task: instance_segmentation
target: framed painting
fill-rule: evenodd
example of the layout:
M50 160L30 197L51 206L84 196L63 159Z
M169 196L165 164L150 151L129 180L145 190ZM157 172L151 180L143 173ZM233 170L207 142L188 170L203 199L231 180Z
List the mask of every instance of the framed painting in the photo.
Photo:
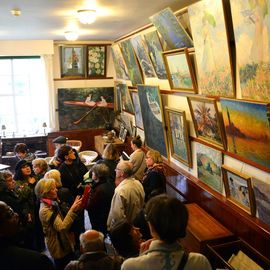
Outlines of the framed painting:
M61 74L61 78L66 77L79 78L86 77L86 46L80 45L64 45L60 46L60 52Z
M87 71L88 77L100 77L102 78L106 77L106 56L107 46L105 45L88 45L87 48L88 54L88 58Z
M191 150L189 138L188 125L186 120L185 111L175 110L165 106L165 111L166 121L168 128L168 132L169 144L172 157L189 167L192 167L192 163Z
M248 176L244 174L238 172L224 165L222 167L223 176L225 191L227 199L235 204L247 212L252 215L255 215L255 206L253 198L251 182L251 178Z
M111 46L111 49L113 60L114 65L116 74L116 78L119 79L125 80L129 80L129 78L127 68L125 62L123 58L122 53L118 44L115 44Z
M135 120L136 126L142 129L144 129L143 124L141 109L138 93L138 92L134 90L130 92L132 93L131 94L133 102L135 114Z
M222 171L221 168L223 160L222 153L222 152L206 146L202 144L198 143L196 143L196 150L197 166L198 178L203 182L216 191L220 193L224 192L223 191Z
M122 140L123 134L125 129L124 125L120 125L119 135L119 139Z
M122 106L121 91L119 86L118 85L122 82L115 81L114 84L114 110L120 112L122 111Z
M124 111L129 113L134 114L134 109L130 94L127 84L122 83L118 82L115 83L116 91L116 92L120 94L121 98L121 101L120 101L122 108L121 106L121 111Z
M193 43L192 40L185 30L179 22L174 14L170 8L166 8L150 17L150 19L153 24L161 35L171 50L174 49L188 47L188 48L193 47Z
M138 85L138 91L141 108L144 129L145 135L145 139L147 146L151 148L160 152L160 154L167 158L168 157L166 135L165 131L163 110L162 103L158 86Z
M202 94L214 96L235 97L235 89L231 66L232 66L228 41L223 8L223 0L218 0L214 1L210 0L202 0L188 7L188 11L192 32L193 41L196 54L196 58L198 75L198 84Z
M125 142L128 130L127 132L127 128L126 130L125 127L121 135L120 140L123 142Z
M270 42L269 35L270 31L269 14L270 11L269 6L269 1L244 1L230 0L234 34L235 38L237 59L238 72L240 81L240 86L243 98L257 101L270 102L270 89L269 85L270 63Z
M58 97L59 119L59 126L61 131L64 130L86 129L91 128L104 128L106 123L110 123L113 115L114 105L114 91L113 87L93 87L91 88L64 88L58 89Z
M150 32L144 35L145 41L148 49L148 53L152 62L153 65L158 78L161 79L167 79L167 76L163 59L162 54L163 50L157 31L152 31L154 32Z
M223 124L219 116L218 108L217 107L216 100L212 98L197 97L193 96L186 97L187 98L196 134L196 136L202 140L207 142L219 148L226 149L226 145L225 141Z
M138 59L142 70L145 77L149 78L156 77L156 75L152 64L148 54L146 50L142 36L139 35L131 39L131 42Z
M197 87L195 77L195 73L194 73L192 65L187 49L176 49L178 50L167 51L163 53L164 60L168 76L171 89L184 91L187 92L195 92L197 91Z
M255 178L252 178L252 183L253 189L256 205L256 216L263 222L269 225L270 225L270 184Z
M126 64L128 70L129 78L130 79L133 86L136 86L137 84L141 84L143 83L143 79L134 51L130 40L125 40L120 43L121 50Z
M228 147L228 151L237 155L245 159L256 163L268 168L270 168L270 130L269 126L270 122L270 104L266 104L255 102L251 102L239 100L235 100L222 98L220 101L222 110L223 118L227 140Z

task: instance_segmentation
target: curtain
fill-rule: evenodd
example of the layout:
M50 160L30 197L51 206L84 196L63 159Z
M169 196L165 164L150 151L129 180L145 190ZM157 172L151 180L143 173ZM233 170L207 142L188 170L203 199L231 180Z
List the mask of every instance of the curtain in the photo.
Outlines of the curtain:
M53 55L49 54L50 55L42 55L40 56L44 67L45 83L46 81L45 89L47 90L47 94L48 114L48 123L46 123L48 128L47 129L49 132L56 131L56 95L54 90L53 69Z

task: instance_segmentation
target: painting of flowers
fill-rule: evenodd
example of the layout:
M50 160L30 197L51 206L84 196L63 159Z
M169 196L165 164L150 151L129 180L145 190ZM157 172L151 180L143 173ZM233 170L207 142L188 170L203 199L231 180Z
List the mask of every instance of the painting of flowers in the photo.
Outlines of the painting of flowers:
M197 88L194 74L192 65L189 56L188 52L185 48L184 50L180 49L181 50L177 50L167 51L163 53L165 63L167 71L167 73L169 76L169 81L171 89L178 90L193 92L195 92Z
M117 79L129 80L127 79L129 79L127 68L125 63L120 49L118 44L115 44L111 46L111 50L113 58L114 68L115 66L116 75Z
M130 40L125 40L120 43L120 45L125 62L127 66L129 77L131 81L133 86L136 86L137 84L141 84L143 83L143 79L134 51Z
M165 157L167 157L167 146L165 130L164 122L163 117L163 111L160 94L158 86L138 85L138 91L141 108L144 129L145 135L145 139L147 146L153 149L158 151Z
M88 77L106 77L106 46L104 45L88 45Z
M254 194L256 204L257 216L261 221L269 225L270 225L270 187L269 183L267 183L255 178L252 178L252 183Z
M180 24L176 17L170 8L166 8L150 17L150 19L153 24L166 42L169 48L172 50L172 49L183 48L187 47L188 48L193 47L193 43L191 39L185 30Z
M222 155L221 151L218 151L212 148L211 148L199 143L196 143L196 150L197 164L198 178L203 182L212 188L222 194L223 188L222 173L221 169L222 163Z
M226 145L224 135L222 122L219 116L216 100L211 98L206 98L200 97L190 96L187 97L190 110L193 121L194 126L197 137L220 148L225 149Z
M270 81L269 77L270 71L270 20L269 12L270 10L270 4L269 0L230 0L231 6L233 26L236 45L237 62L239 74L242 97L246 99L250 99L258 101L263 101L270 102L270 86L269 88Z
M154 32L150 32L144 35L146 43L148 50L149 55L153 65L158 78L161 79L167 79L167 76L164 63L163 60L162 54L163 50L157 31L152 31Z
M186 120L185 111L183 111L172 109L168 107L165 107L166 120L168 128L168 132L169 142L172 158L173 157L184 164L190 167L192 167L192 163L190 143L189 138L188 125Z
M78 78L85 77L86 75L86 65L85 52L86 47L84 46L79 45L75 46L68 45L67 45L60 46L61 66L61 77L69 77Z
M255 213L255 208L251 183L251 178L248 176L230 168L224 165L222 167L223 177L226 195L227 199L239 206L239 207L247 212L252 215L256 214Z
M270 121L270 106L266 104L260 103L237 100L233 100L222 98L220 101L221 103L223 118L229 151L245 159L256 163L268 168L270 168L270 127L269 129Z
M139 35L131 39L131 42L136 54L141 66L143 72L145 77L151 78L152 77L156 77L154 69L148 54L145 48L144 42L141 36Z
M201 90L202 94L215 96L234 97L235 95L234 84L232 74L230 55L223 8L222 0L218 0L214 1L210 0L202 0L188 7L188 11L189 15L196 56L198 72L198 83Z

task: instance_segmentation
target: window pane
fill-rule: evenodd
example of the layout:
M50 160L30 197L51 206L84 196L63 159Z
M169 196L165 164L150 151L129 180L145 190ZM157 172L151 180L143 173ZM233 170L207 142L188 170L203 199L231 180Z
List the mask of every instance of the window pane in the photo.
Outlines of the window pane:
M5 75L0 75L0 83L1 95L10 94L12 94L12 80L10 74L9 76Z
M0 75L8 75L10 76L12 71L11 66L11 60L7 59L0 59Z

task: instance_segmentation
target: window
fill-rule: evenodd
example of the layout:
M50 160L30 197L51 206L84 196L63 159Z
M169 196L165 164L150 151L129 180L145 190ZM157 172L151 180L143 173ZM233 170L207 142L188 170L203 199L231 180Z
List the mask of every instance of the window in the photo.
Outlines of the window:
M45 79L44 68L40 57L0 57L0 126L5 125L6 129L5 131L7 136L17 135L21 136L39 134L44 132L43 123L47 122L49 110L48 107L48 101Z

